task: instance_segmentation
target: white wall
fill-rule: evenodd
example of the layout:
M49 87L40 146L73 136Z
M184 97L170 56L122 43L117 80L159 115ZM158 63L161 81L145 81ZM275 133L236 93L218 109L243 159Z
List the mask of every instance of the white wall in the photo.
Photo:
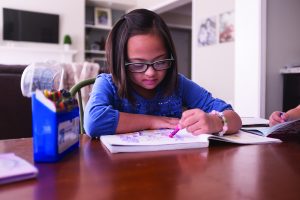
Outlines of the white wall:
M85 0L79 0L74 1L66 0L28 0L24 1L16 0L1 0L0 9L0 46L8 45L32 47L47 48L63 48L63 38L65 34L69 34L72 38L72 48L77 51L75 58L76 61L84 61L84 30L85 8ZM60 45L48 44L37 43L29 42L9 42L3 41L2 34L3 22L2 17L3 7L8 8L19 9L38 12L43 12L48 13L59 14L60 20L60 27L59 37Z
M186 4L191 2L193 0L137 0L136 3L136 8L144 8L155 11L155 12L159 14L172 9Z
M234 0L221 1L217 0L192 0L192 8L193 6L192 16L192 80L196 82L211 92L213 96L226 100L224 101L231 103L234 107L234 57L235 51L234 46L234 42L223 43L219 43L209 46L199 47L197 43L197 38L198 30L201 20L205 19L208 17L216 16L218 20L219 14L226 12L234 10ZM217 23L217 31L218 29L218 21Z
M242 116L265 117L265 76L266 78L265 70L266 66L265 65L265 28L266 0L253 0L251 1L236 1L235 5L236 15L236 39L235 46L236 50L235 59L235 107L237 112Z
M300 0L268 0L267 27L267 81L266 112L268 117L271 112L278 110L282 110L283 92L283 81L282 76L279 72L280 68L288 64L300 64L300 38L299 40L300 32L299 20L300 18Z

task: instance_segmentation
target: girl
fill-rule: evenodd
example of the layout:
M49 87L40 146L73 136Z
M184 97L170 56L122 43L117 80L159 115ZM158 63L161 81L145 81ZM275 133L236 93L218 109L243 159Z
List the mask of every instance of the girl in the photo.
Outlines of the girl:
M148 129L173 128L177 127L184 128L196 135L203 133L233 133L238 131L241 126L241 121L239 116L233 111L231 106L223 101L212 97L210 93L182 75L177 73L177 58L173 42L169 31L166 25L159 15L151 11L143 9L137 9L126 14L115 24L108 37L106 45L106 53L110 74L100 74L96 80L89 100L85 109L84 124L85 131L92 137L109 134L122 133L130 132ZM183 113L183 108L187 109Z

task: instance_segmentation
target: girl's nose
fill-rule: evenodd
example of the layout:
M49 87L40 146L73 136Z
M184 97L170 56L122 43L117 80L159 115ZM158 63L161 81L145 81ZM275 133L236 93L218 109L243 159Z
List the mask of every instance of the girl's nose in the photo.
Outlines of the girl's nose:
M152 65L150 66L149 66L147 70L143 73L146 73L144 74L149 76L152 75L157 71L155 70L154 69Z

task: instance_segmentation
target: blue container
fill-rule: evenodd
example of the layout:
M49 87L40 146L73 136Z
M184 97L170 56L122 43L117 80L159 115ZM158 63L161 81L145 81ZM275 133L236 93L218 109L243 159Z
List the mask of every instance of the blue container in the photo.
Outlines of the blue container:
M80 130L79 115L79 111L78 107L74 108L70 111L66 112L56 112L51 109L47 105L47 99L44 103L42 98L37 98L36 93L32 95L32 112L33 134L33 142L34 162L55 162L60 160L64 156L73 150L79 148L79 136Z

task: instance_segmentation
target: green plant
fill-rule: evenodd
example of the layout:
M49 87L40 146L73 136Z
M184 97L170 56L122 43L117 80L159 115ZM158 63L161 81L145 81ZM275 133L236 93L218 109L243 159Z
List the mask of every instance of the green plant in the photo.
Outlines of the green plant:
M65 35L64 38L64 44L67 44L71 45L72 43L72 41L70 35Z

